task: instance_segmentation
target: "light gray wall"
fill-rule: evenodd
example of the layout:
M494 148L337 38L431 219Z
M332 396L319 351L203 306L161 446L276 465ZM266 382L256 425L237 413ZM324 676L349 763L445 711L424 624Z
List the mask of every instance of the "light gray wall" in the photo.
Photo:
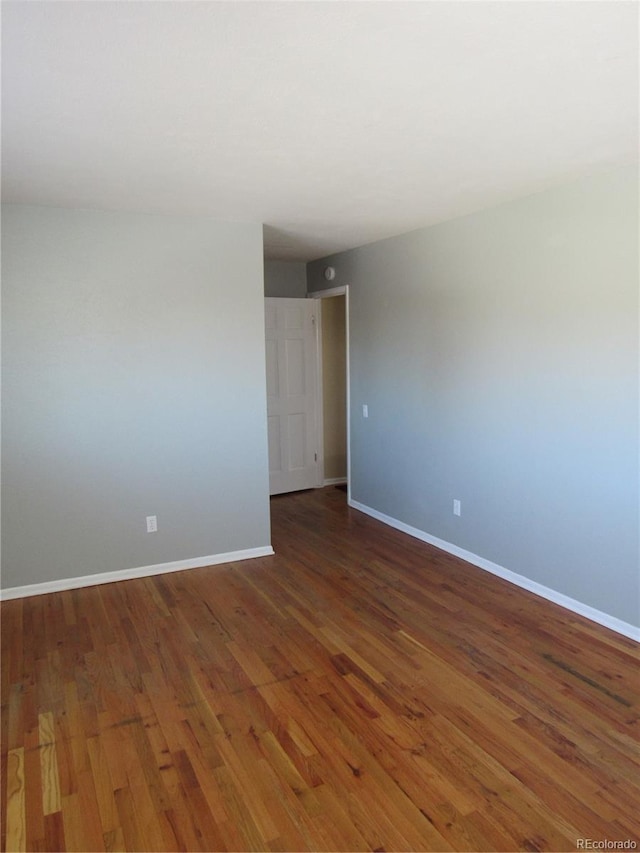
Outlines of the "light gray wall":
M306 298L306 264L302 262L272 261L266 260L264 264L264 297Z
M628 168L591 177L480 213L319 260L308 265L308 290L326 288L321 271L330 262L338 272L331 286L350 284L352 495L355 500L623 620L639 625L638 308L638 170ZM462 517L452 516L453 498L462 500ZM362 403L369 404L369 420L362 419Z
M262 236L261 225L226 224L199 217L173 217L12 206L3 209L3 525L3 587L9 587L193 558L270 544L266 428ZM145 516L158 515L158 533L146 534Z

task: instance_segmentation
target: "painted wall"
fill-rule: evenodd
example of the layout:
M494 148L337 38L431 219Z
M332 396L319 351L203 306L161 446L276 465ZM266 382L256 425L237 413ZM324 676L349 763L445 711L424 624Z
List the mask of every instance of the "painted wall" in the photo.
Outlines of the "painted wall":
M308 266L308 290L326 287L321 271L330 262L338 274L330 286L350 284L352 491L354 500L636 626L640 623L638 412L638 170L630 167L581 180L486 211L319 260ZM462 516L452 515L453 498L462 500ZM362 418L362 403L369 405L369 419Z
M306 298L306 264L302 262L272 261L264 261L264 297Z
M323 406L323 433L324 475L325 479L347 478L346 435L346 345L345 296L336 296L322 299L317 302L321 306Z
M173 217L12 206L3 209L2 281L3 285L3 584L4 588L268 546L270 542L266 422L262 234L259 224L224 224L200 217ZM146 534L145 516L158 515L158 533Z

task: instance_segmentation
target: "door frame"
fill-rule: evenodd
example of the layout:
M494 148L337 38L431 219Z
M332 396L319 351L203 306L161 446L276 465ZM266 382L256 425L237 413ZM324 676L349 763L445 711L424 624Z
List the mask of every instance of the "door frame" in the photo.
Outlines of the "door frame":
M307 292L307 298L319 300L342 295L345 297L345 337L346 359L346 433L347 479L347 501L351 502L351 462L350 409L350 354L349 313L349 284L324 290ZM323 423L324 409L322 375L322 330L321 311L319 311L316 323L317 349L317 403L319 459L320 485L324 485L324 427Z

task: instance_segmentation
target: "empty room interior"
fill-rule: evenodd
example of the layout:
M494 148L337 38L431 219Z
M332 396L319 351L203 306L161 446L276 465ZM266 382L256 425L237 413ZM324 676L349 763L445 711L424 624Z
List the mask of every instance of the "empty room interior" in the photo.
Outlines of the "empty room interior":
M6 0L2 4L2 655L1 844L5 851L553 851L636 849L640 846L640 650L639 49L637 2L354 1Z

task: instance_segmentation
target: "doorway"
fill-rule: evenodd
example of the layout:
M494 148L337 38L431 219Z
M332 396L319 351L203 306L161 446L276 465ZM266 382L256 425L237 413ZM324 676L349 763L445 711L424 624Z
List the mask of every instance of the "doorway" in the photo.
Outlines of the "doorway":
M350 454L349 449L349 371L348 286L307 294L308 299L273 297L265 297L265 314L270 495L331 485L345 488L349 497Z
M348 285L307 294L318 306L318 383L319 467L320 486L337 485L346 488L348 496L350 492L349 478L350 468L349 437L349 374Z

